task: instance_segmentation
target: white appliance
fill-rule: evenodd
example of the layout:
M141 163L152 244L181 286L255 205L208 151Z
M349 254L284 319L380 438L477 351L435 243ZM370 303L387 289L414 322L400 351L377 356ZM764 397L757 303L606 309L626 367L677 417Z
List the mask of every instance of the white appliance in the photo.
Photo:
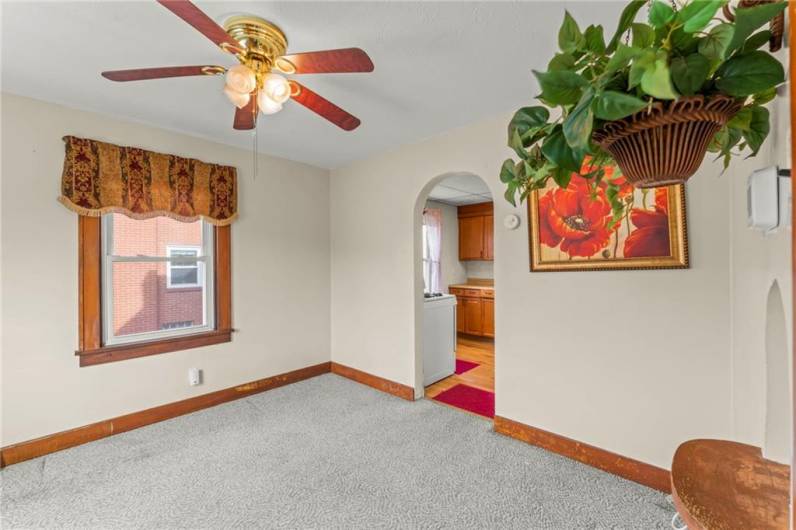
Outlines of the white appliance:
M455 373L456 329L456 296L447 294L424 298L423 327L423 355L424 387Z

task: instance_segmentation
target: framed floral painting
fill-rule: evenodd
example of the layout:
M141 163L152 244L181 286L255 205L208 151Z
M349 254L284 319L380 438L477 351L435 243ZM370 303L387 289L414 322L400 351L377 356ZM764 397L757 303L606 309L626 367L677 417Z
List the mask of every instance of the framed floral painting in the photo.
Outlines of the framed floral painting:
M679 185L643 190L634 188L621 177L612 180L608 171L603 182L595 188L584 178L574 174L567 188L560 188L551 181L547 188L532 192L528 199L528 210L530 245L530 271L551 271L683 268L689 267L687 240L684 187ZM614 213L606 194L609 184L622 203L622 210Z

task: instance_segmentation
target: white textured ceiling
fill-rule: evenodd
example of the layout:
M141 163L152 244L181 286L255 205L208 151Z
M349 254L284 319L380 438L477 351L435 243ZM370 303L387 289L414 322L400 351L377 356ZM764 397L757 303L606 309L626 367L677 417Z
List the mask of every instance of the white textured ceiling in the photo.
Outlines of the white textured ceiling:
M277 115L261 117L258 128L258 145L261 152L331 168L531 103L537 88L530 69L544 69L556 46L556 36L565 8L571 11L584 28L588 23L604 23L610 35L623 2L569 1L496 3L438 2L208 2L197 0L196 4L219 23L232 14L246 12L269 19L281 26L289 38L289 53L355 46L365 49L376 64L373 74L300 75L303 84L359 117L363 123L355 132L344 132L294 102ZM204 64L233 65L235 60L155 1L132 2L3 2L2 7L2 87L4 91L163 127L250 149L253 133L232 130L233 109L222 93L223 79L198 77L113 84L99 75L102 70L160 66Z
M468 173L460 173L448 176L439 182L431 191L429 195L429 200L457 206L492 201L491 193L487 185L479 176Z

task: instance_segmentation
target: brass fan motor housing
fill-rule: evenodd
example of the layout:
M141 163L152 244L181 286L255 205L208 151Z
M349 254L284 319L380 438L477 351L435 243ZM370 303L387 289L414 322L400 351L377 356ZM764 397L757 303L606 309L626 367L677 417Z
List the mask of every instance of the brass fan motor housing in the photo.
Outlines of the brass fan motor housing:
M239 60L257 73L258 77L269 73L281 56L285 54L288 44L285 34L278 26L262 18L250 15L229 17L223 24L224 30L246 50L244 54L238 54Z

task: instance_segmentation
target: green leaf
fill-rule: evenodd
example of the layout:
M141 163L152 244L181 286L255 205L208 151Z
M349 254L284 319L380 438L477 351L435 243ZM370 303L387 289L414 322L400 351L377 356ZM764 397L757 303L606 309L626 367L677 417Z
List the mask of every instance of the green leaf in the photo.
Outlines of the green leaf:
M753 95L753 100L754 104L759 105L764 105L772 100L776 97L777 93L776 88L771 88Z
M642 54L642 50L632 47L627 46L620 43L618 47L607 63L604 71L606 75L609 75L616 71L625 67L630 63L630 61L638 57Z
M665 26L674 19L675 13L671 6L659 0L654 0L649 12L649 22L653 27L658 28Z
M603 27L601 26L589 25L584 33L585 43L586 49L596 54L602 54L605 52L606 46L603 33Z
M524 160L528 158L529 155L525 148L524 149L523 140L515 128L514 130L510 132L509 147L511 147L520 158Z
M634 23L631 25L632 39L632 46L638 48L645 48L653 46L655 39L655 32L651 26L641 23Z
M563 52L570 53L582 48L585 42L584 37L579 28L577 23L567 10L565 14L564 20L558 34L558 41L559 47Z
M567 105L576 103L580 98L584 88L589 84L583 77L574 72L563 70L558 70L545 73L534 71L542 89L542 98L546 101L554 105Z
M567 188L572 176L572 172L564 168L556 168L552 173L552 177L558 186L562 188Z
M647 71L653 68L656 57L656 54L650 50L644 50L633 62L629 72L629 77L628 84L629 88L633 88L637 86L641 83L642 77Z
M715 15L719 8L726 4L728 0L691 0L677 15L677 21L683 23L683 30L687 33L694 33L704 29Z
M720 61L724 59L726 52L734 34L734 28L732 24L723 23L713 27L704 39L699 39L698 52L712 61Z
M605 91L595 98L594 112L596 117L605 120L616 120L621 119L641 110L648 104L645 101L625 93L612 91Z
M674 51L681 55L688 55L697 51L698 46L700 39L697 39L693 34L685 32L682 27L677 27L671 34L669 37L673 52Z
M717 72L716 86L722 92L731 96L740 97L748 96L775 87L784 81L784 70L782 64L771 55L762 51L756 50L733 57L723 64Z
M509 123L509 139L510 143L515 132L522 138L524 147L527 147L527 140L530 135L528 133L532 134L547 124L549 117L549 112L547 108L542 106L535 106L531 107L523 107L516 112Z
M769 133L770 129L769 112L765 107L757 106L751 107L752 115L748 131L742 132L744 138L752 151L751 156L755 156L758 152Z
M771 31L767 30L763 30L754 34L746 40L742 48L742 52L746 52L758 49L769 41L772 35Z
M500 179L502 183L507 183L515 179L514 168L514 163L512 159L506 159L501 168L500 175Z
M544 141L542 148L543 155L551 162L560 168L571 171L578 172L582 164L584 153L576 154L572 149L567 142L560 125L558 125L554 130Z
M761 4L751 7L735 9L735 33L731 42L728 48L728 54L742 47L747 38L755 31L767 23L775 16L784 10L786 6L786 2L771 3Z
M652 65L643 72L640 84L643 91L649 95L659 99L676 99L677 95L672 84L670 71L665 59L662 57L656 59Z
M518 186L516 182L512 181L507 184L507 188L505 192L504 191L504 196L505 200L514 206L516 206L515 198Z
M641 7L645 4L647 0L631 0L621 13L618 25L616 31L606 49L606 53L609 54L616 50L619 43L623 35L631 25Z
M671 65L671 77L674 84L679 92L686 95L691 95L698 92L708 77L710 72L711 66L710 62L704 55L698 54L693 54L686 57L677 57L672 60Z
M573 56L567 53L557 53L551 60L548 65L548 71L559 70L570 70L574 68L575 64L575 60Z
M563 124L563 133L569 145L576 150L584 150L588 148L592 132L593 120L594 115L591 106L594 95L593 90L589 89L584 92L577 105L567 117Z
M740 111L727 123L727 127L740 130L746 131L750 130L750 127L753 113L752 108L747 106L740 109Z

